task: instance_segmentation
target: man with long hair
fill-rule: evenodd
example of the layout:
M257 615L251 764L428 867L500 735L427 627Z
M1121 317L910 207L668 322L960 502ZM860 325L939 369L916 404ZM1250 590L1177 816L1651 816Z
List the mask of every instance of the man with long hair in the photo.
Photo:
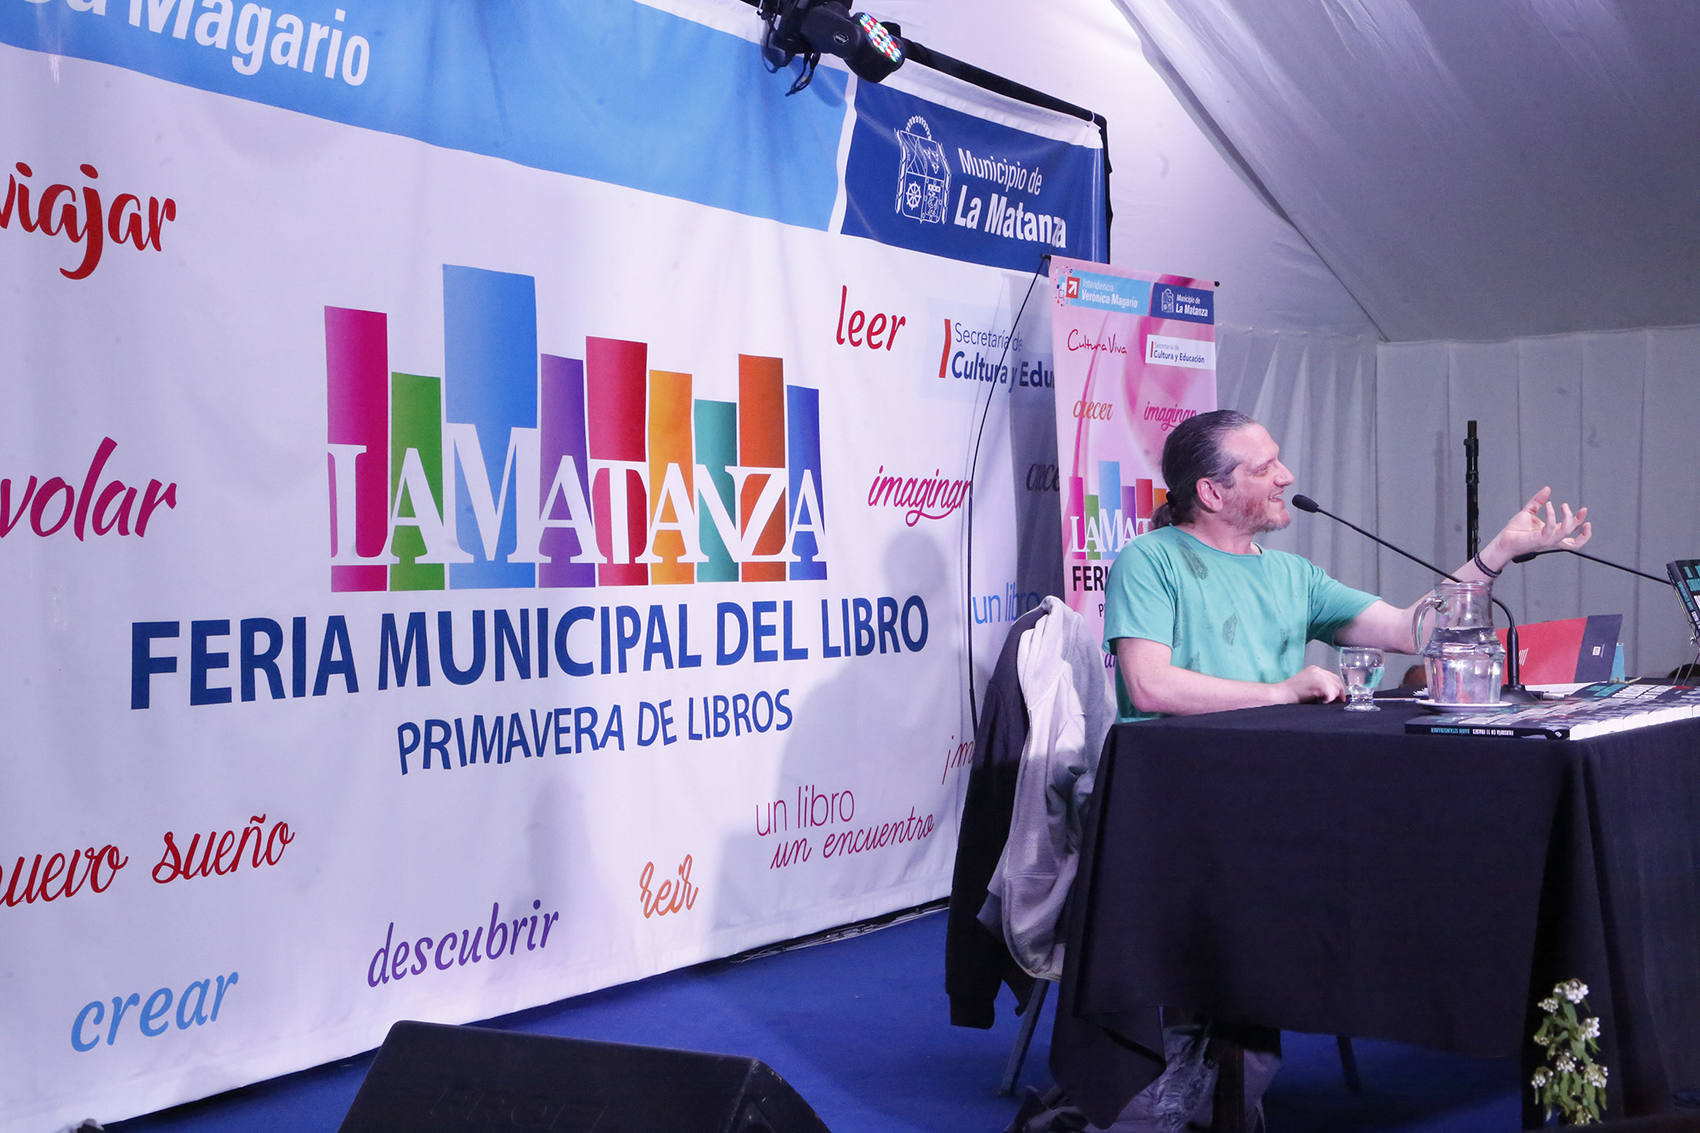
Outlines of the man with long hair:
M1306 641L1378 647L1392 652L1416 653L1411 616L1416 602L1402 609L1336 581L1303 557L1261 547L1254 539L1291 522L1285 492L1295 479L1280 459L1279 447L1263 426L1241 412L1220 410L1191 417L1173 430L1163 448L1162 468L1169 495L1154 521L1160 526L1123 547L1112 566L1107 587L1105 643L1116 655L1118 706L1122 719L1199 713L1270 704L1339 701L1344 689L1337 674L1302 661ZM1592 536L1586 510L1551 505L1551 489L1543 486L1470 561L1452 572L1459 580L1494 580L1513 557L1530 551L1581 547Z
M1264 705L1341 700L1344 685L1334 672L1303 662L1308 640L1413 653L1411 607L1399 609L1366 592L1343 585L1301 556L1263 548L1255 538L1291 522L1285 492L1294 480L1269 432L1252 417L1227 409L1191 417L1173 430L1163 447L1162 470L1169 494L1150 531L1128 543L1115 558L1107 585L1104 644L1116 654L1118 710L1123 720L1217 711ZM1244 1100L1254 1114L1280 1063L1278 1031L1257 1025L1230 1026L1167 1010L1164 1016L1165 1070L1117 1119L1115 1130L1165 1131L1211 1125L1209 1044L1225 1038L1244 1051ZM1544 486L1455 577L1493 581L1515 554L1558 547L1578 548L1592 536L1585 509L1554 508Z

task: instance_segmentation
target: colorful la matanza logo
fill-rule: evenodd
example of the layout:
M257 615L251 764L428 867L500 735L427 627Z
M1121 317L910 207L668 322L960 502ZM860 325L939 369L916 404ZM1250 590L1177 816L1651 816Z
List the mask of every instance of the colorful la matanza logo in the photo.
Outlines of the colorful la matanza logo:
M444 265L444 373L440 376L391 371L386 314L327 305L325 320L332 591L574 587L823 579L827 576L821 482L819 390L785 382L782 359L740 354L736 401L697 398L690 373L649 369L647 343L588 336L582 359L539 353L534 277Z
M1124 483L1119 461L1099 461L1096 466L1095 483L1089 483L1086 475L1071 475L1066 478L1065 553L1071 559L1088 560L1113 559L1130 540L1148 530L1154 510L1166 500L1166 489L1143 476Z

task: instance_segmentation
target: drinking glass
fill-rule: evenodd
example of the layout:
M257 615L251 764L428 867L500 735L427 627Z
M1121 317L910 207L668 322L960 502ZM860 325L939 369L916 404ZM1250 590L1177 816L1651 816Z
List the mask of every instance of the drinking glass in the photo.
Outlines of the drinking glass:
M1340 652L1339 665L1346 696L1346 709L1353 711L1375 711L1379 710L1372 700L1373 691L1381 682L1384 662L1383 653L1380 649L1361 647L1345 647Z

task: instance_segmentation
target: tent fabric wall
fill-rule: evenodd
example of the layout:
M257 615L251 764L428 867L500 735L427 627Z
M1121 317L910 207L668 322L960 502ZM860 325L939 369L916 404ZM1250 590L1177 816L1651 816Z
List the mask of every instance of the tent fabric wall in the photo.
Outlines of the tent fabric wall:
M1588 553L1661 576L1667 560L1700 556L1700 467L1695 461L1694 392L1700 377L1700 327L1527 338L1499 343L1425 342L1381 345L1377 352L1375 412L1379 444L1377 521L1382 532L1403 534L1413 550L1445 565L1462 560L1465 546L1463 440L1468 419L1479 421L1481 537L1488 540L1505 517L1545 483L1553 486L1555 499L1588 505L1595 532ZM1596 613L1623 613L1628 673L1658 675L1695 658L1686 622L1671 590L1571 556L1550 556L1510 569L1497 591L1522 620L1534 621ZM1395 593L1428 586L1427 572L1383 551L1380 571Z
M1542 485L1552 485L1555 500L1589 507L1595 534L1588 553L1659 576L1670 559L1700 557L1700 465L1694 460L1693 391L1700 378L1700 327L1529 338L1499 343L1379 343L1372 338L1228 330L1218 338L1219 404L1249 413L1269 427L1296 479L1294 490L1448 570L1466 558L1464 440L1467 420L1479 422L1480 537L1483 542ZM1627 672L1657 676L1696 658L1685 617L1670 589L1570 556L1549 556L1511 569L1496 590L1522 622L1598 613L1623 613ZM1344 581L1404 606L1434 584L1433 573L1323 517L1296 514L1290 528L1264 537L1267 545L1304 554ZM1328 652L1313 650L1313 661L1328 662Z
M1375 466L1378 453L1376 430L1369 425L1374 413L1376 342L1373 338L1237 330L1221 334L1218 353L1218 388L1220 405L1250 414L1264 424L1281 447L1281 458L1297 477L1292 491L1312 495L1330 510L1368 527L1374 514L1378 484L1361 470ZM1305 555L1349 585L1379 593L1383 582L1372 542L1325 518L1295 513L1291 526L1259 540L1272 547ZM1395 590L1388 599L1403 601Z

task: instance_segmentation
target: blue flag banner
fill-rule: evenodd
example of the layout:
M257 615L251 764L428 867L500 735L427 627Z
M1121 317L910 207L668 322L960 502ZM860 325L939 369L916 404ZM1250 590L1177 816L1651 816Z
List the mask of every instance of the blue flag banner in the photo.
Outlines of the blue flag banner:
M955 110L888 86L861 83L854 96L855 119L845 180L846 203L842 232L892 245L988 265L1033 272L1045 253L1092 261L1107 259L1102 151Z

